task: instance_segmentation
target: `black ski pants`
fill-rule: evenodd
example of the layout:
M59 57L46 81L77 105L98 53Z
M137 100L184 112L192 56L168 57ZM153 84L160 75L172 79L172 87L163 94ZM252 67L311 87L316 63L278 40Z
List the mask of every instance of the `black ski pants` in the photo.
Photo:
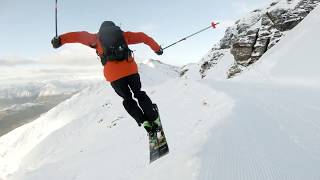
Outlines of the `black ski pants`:
M139 126L145 121L153 121L158 117L158 113L155 109L154 111L153 105L151 100L144 91L141 91L141 83L139 73L131 75L122 78L118 80L111 82L111 85L114 89L117 94L123 98L123 105L126 110L137 122ZM137 100L137 101L133 99L132 93Z

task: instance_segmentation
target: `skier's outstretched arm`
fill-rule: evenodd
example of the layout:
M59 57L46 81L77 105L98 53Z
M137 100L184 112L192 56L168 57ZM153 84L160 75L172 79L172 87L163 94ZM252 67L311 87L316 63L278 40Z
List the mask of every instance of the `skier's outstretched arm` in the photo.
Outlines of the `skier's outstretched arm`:
M80 43L87 46L94 48L96 47L97 39L96 34L93 34L83 31L79 32L71 32L58 36L58 38L55 37L52 41L52 44L54 48L58 48L63 45L65 44L72 43Z
M142 32L124 32L124 35L128 42L126 43L130 44L134 44L143 43L147 45L155 52L163 51L161 47L155 40L144 33Z

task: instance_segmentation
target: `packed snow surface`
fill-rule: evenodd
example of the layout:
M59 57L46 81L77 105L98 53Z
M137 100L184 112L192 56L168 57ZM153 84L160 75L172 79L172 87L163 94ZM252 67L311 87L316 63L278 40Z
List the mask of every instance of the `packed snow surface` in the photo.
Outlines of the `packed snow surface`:
M59 180L117 179L158 180L162 179L219 180L299 180L303 179L320 180L320 103L319 88L320 72L315 70L320 64L316 50L320 29L320 8L317 8L293 31L247 72L235 80L215 80L211 78L204 80L178 78L173 68L150 62L143 66L141 75L145 90L158 105L170 149L169 154L151 164L147 163L149 158L147 136L142 128L138 128L135 122L124 110L120 99L109 85L103 83L89 87L56 107L35 121L19 128L0 138L0 179L7 180Z

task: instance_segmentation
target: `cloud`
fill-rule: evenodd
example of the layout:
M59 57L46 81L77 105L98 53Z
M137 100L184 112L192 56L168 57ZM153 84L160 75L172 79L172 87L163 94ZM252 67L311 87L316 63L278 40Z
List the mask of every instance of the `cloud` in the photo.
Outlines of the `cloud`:
M19 67L35 69L40 68L48 68L60 66L60 67L64 66L72 68L73 67L84 67L82 68L100 66L100 60L93 49L91 49L82 45L73 44L71 45L66 45L55 51L49 54L43 56L37 57L37 59L24 58L16 56L6 57L0 58L0 65L1 69L8 67L16 68Z
M0 81L5 82L12 83L10 82L31 81L35 80L37 81L45 79L45 80L52 79L62 79L65 77L78 79L79 78L102 78L102 67L94 52L95 51L91 52L88 48L70 45L63 48L51 54L41 57L36 60L32 60L24 58L4 58L0 59Z
M34 60L29 59L25 58L17 57L7 57L9 58L4 58L0 59L0 66L9 66L11 67L21 65L29 65L36 64L38 63Z
M0 62L1 70L4 70L6 67L11 68L28 68L32 69L43 68L53 68L58 67L75 68L73 67L82 68L86 68L90 69L94 67L101 67L100 60L93 49L91 49L82 45L73 44L71 45L66 45L62 48L52 52L52 53L39 57L35 59L18 57L19 56L0 57Z
M89 48L85 46L77 44L71 44L69 45L65 45L60 49L55 52L44 57L40 58L42 62L51 65L58 65L77 66L94 66L98 64L100 64L100 60L96 54L94 49Z

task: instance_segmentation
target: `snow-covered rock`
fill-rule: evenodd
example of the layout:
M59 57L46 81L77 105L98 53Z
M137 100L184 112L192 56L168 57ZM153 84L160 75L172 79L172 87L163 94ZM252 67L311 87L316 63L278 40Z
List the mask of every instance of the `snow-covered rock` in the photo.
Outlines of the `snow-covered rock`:
M255 62L269 49L276 43L279 41L284 32L292 29L300 22L317 6L320 1L318 0L312 0L290 1L284 0L283 1L273 2L267 9L256 10L249 14L249 16L242 19L236 22L236 31L231 32L234 34L230 40L231 51L235 58L237 64L247 66ZM231 35L227 35L228 38Z
M223 62L220 60L224 55L223 50L229 50L234 57L234 62L227 73L228 73L227 77L229 78L233 77L247 67L260 59L266 51L270 49L279 42L283 35L292 29L299 23L319 4L320 0L278 0L266 7L261 9L257 9L253 11L246 16L236 21L234 26L227 28L225 35L220 41L220 43L216 44L201 60L196 67L191 68L189 66L182 69L186 78L192 74L188 74L188 68L193 69L192 75L194 73L194 69L199 68L198 70L202 78L207 77L205 72L215 71L216 62Z
M278 83L312 87L319 87L320 83L319 68L320 65L318 48L318 40L320 40L320 35L319 31L320 23L320 19L318 15L320 15L320 9L318 8L311 12L312 17L308 17L287 34L275 47L266 52L264 56L255 64L248 69L247 68L239 78L248 80Z

